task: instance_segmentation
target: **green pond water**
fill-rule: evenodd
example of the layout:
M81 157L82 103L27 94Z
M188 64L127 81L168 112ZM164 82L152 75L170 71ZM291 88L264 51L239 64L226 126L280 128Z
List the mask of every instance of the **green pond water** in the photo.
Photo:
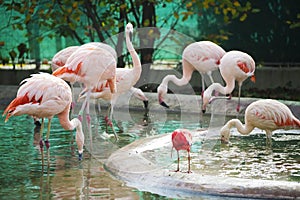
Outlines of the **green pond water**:
M110 129L105 133L103 116L92 115L92 122L91 133L85 125L86 145L82 161L78 161L76 144L74 136L75 132L66 131L62 129L57 118L54 118L51 126L49 168L41 166L41 154L39 148L39 137L38 126L34 125L33 119L27 116L11 117L8 122L4 124L4 118L0 116L0 151L2 155L0 161L0 199L125 199L168 199L168 196L162 196L130 187L104 170L103 164L108 157L116 150L138 139L171 132L177 128L185 128L194 129L207 128L211 122L211 115L206 116L160 112L129 111L124 113L120 112L116 115L115 128L119 133L120 140L115 142ZM234 133L230 139L231 143L227 145L219 144L217 138L215 143L205 150L204 149L206 138L193 144L192 149L192 170L211 175L274 180L300 181L300 131L279 131L274 134L271 146L266 143L265 133L256 129L254 134L242 137ZM158 152L153 152L152 156L165 166L176 165L176 156L170 157L171 148L167 155L162 155ZM202 195L196 199L219 199L220 197ZM184 166L187 161L183 155L182 161ZM45 150L45 161L47 164L47 155ZM168 157L168 159L159 159L160 155L163 158Z

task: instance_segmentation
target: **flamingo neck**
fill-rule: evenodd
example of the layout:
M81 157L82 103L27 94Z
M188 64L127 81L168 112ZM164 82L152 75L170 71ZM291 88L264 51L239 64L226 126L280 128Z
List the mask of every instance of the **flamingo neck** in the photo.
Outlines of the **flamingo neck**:
M140 59L132 44L132 42L130 40L129 36L129 32L126 32L126 42L127 48L132 58L133 64L133 69L134 73L133 73L136 78L136 83L140 77L142 70Z
M242 135L247 135L255 128L252 126L247 124L247 123L244 125L242 124L240 120L236 119L231 119L231 120L227 122L226 126L230 129L233 127L236 127L239 133L244 134Z
M79 119L75 118L70 121L69 119L69 115L70 107L69 105L62 113L58 114L58 118L60 122L60 123L65 130L72 130L76 128L76 141L78 148L78 152L81 154L83 151L84 140L84 136L82 128L82 125Z
M229 94L232 92L235 86L234 81L232 82L228 82L225 87L220 84L221 83L214 83L209 86L205 91L205 96L209 97L209 100L212 96L213 91L216 91L224 95Z

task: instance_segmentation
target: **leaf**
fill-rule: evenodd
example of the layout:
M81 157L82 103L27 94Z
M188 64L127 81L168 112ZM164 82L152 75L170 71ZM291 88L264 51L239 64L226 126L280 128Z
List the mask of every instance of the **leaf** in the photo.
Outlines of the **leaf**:
M178 13L176 12L173 13L173 14L176 19L180 18L179 17Z
M245 21L246 17L247 19L247 14L245 13L240 17L240 21Z

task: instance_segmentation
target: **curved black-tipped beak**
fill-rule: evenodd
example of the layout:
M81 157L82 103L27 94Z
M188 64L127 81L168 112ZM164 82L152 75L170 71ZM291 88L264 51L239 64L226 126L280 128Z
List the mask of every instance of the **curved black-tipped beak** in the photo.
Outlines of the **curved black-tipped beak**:
M80 153L78 155L78 160L81 161L83 157L83 155L84 154Z
M160 105L164 107L169 108L169 106L163 101L159 103L161 104Z
M222 138L221 139L221 143L223 144L227 144L230 143L226 140Z
M202 113L205 113L207 111L204 109L202 109Z
M146 101L143 101L145 109L148 109L148 100L144 100Z

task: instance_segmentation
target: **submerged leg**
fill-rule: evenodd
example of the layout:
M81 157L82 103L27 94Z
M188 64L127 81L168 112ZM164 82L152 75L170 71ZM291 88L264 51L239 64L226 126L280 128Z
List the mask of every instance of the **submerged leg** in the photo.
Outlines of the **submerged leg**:
M42 161L42 166L44 166L44 158L43 149L44 145L43 136L44 122L44 118L42 118L42 121L40 131L40 144L39 142L40 146L41 155L42 159L41 157Z
M45 145L47 149L47 153L48 167L50 166L50 150L49 152L50 145L49 138L50 134L51 124L52 118L49 118L48 121L47 133L46 136Z

